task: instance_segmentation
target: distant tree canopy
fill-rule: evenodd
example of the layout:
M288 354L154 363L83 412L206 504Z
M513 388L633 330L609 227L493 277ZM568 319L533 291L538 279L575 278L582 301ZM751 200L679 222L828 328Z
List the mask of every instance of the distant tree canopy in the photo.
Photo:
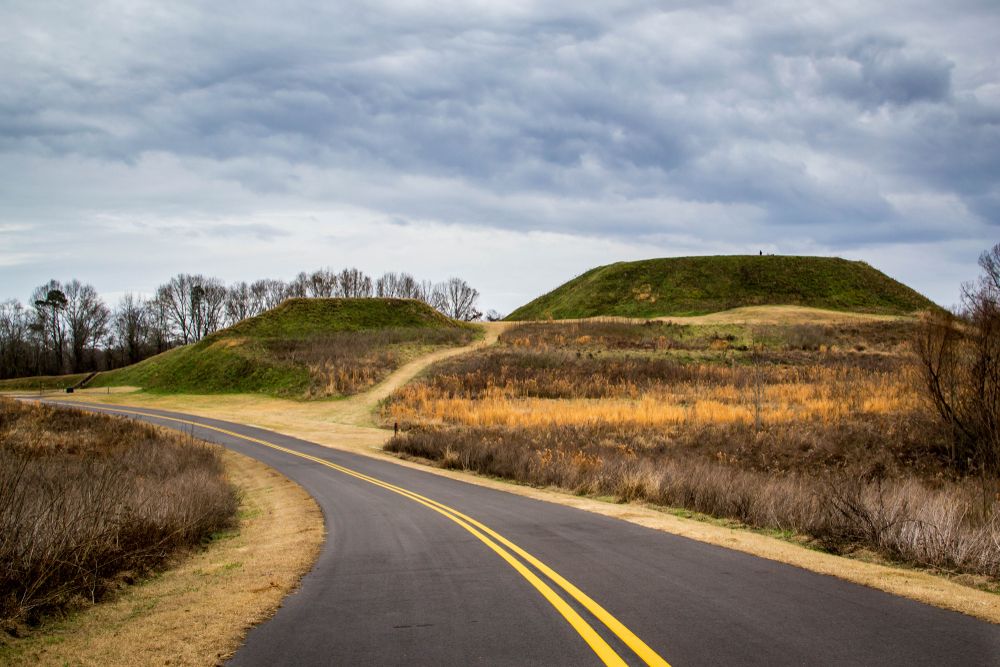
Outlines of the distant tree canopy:
M480 293L458 277L439 283L418 280L408 273L388 272L375 279L354 267L336 271L321 268L311 273L302 272L289 282L277 279L262 279L251 282L238 282L228 286L217 277L180 273L159 286L151 299L131 293L124 294L113 309L103 302L94 286L74 279L64 283L53 279L35 289L27 307L14 298L0 302L0 378L105 370L131 364L180 344L193 343L218 330L271 309L289 297L413 298L427 303L452 318L469 321L482 317L476 307Z

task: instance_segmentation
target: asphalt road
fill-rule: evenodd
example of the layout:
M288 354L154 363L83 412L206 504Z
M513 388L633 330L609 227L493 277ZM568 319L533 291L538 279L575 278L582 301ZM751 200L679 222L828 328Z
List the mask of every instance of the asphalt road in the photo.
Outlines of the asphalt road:
M605 517L458 481L384 461L331 449L268 431L210 419L144 409L142 419L185 430L266 463L303 486L320 503L329 535L315 566L272 619L252 629L231 665L583 665L622 664L732 665L1000 665L1000 626L789 566ZM569 594L559 580L566 581L582 595Z

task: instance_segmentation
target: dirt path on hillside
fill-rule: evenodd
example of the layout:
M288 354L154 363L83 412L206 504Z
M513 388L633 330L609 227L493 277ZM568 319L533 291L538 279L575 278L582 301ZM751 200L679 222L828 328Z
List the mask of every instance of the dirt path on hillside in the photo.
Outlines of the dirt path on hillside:
M413 379L434 363L484 347L495 344L501 333L513 324L508 322L491 322L482 324L486 332L483 338L467 346L442 350L425 355L411 361L395 371L388 377L370 390L331 405L330 416L332 421L355 426L376 427L373 413L379 402Z
M912 319L914 315L890 315L829 310L802 306L782 305L740 307L704 315L688 316L664 316L648 318L637 318L618 316L601 316L554 320L558 323L603 322L643 323L649 321L669 322L677 324L694 325L784 325L813 324L830 325L907 320Z

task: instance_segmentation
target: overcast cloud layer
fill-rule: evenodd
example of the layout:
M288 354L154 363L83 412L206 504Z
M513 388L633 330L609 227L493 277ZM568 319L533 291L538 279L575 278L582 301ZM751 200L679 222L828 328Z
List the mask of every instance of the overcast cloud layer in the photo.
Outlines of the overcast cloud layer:
M89 280L110 298L125 290L151 291L174 272L204 272L230 280L293 276L298 270L353 265L367 271L406 270L429 279L463 276L483 292L482 306L507 311L592 266L624 259L689 254L739 253L834 254L867 261L948 306L957 300L959 282L975 277L978 252L1000 240L1000 15L996 1L844 3L806 10L799 2L571 2L415 2L375 3L115 1L14 1L0 4L0 297L22 297L50 277Z

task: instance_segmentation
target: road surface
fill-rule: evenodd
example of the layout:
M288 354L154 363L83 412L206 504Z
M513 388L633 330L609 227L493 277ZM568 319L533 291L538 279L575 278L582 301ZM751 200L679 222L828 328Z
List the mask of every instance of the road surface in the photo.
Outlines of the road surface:
M305 488L323 508L328 538L314 567L273 618L252 629L231 665L665 665L1000 665L1000 626L804 570L575 509L522 497L243 425L169 412L73 403L77 407L122 414L184 430L270 465Z

